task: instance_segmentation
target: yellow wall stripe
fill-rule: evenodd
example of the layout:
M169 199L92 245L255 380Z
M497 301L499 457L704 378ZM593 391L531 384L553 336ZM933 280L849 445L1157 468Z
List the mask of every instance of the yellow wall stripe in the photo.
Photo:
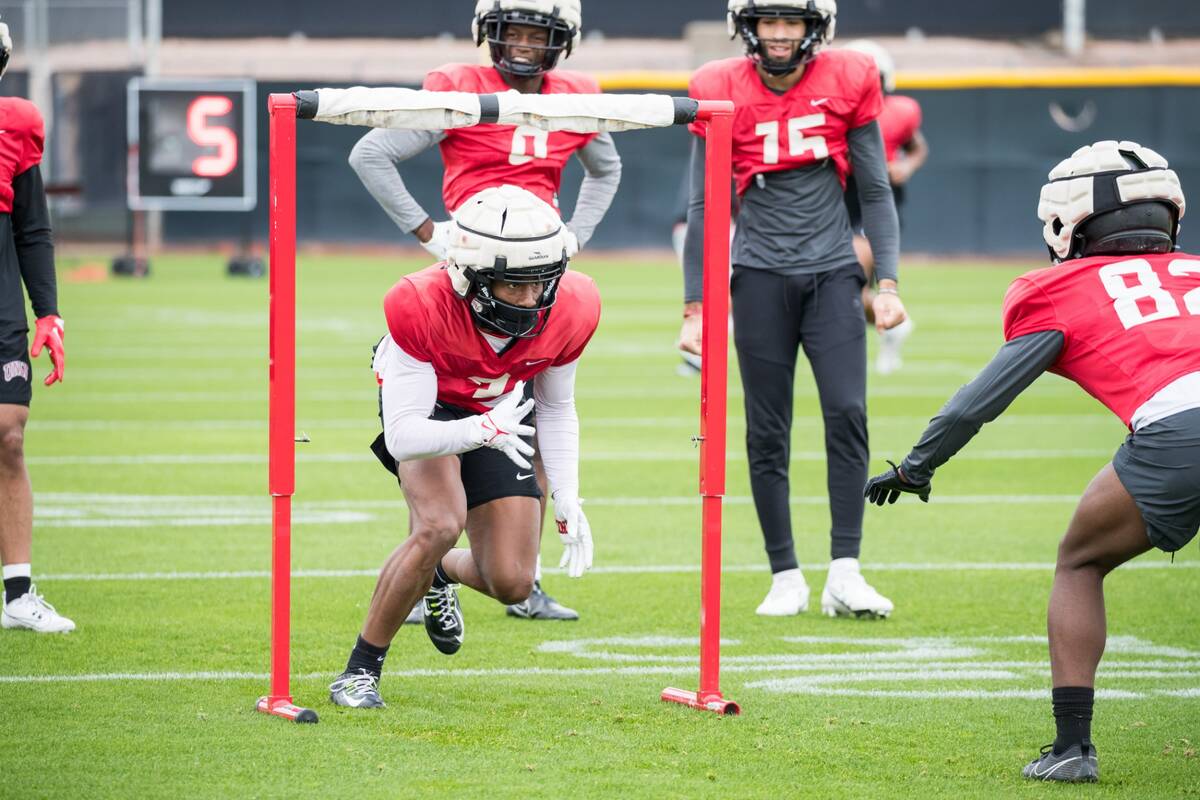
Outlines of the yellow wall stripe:
M1200 69L1162 66L1147 67L984 70L950 73L914 72L897 72L897 89L949 90L954 89L1020 88L1078 88L1180 86L1200 86ZM648 71L639 71L595 73L602 89L606 91L659 91L686 92L691 73L686 71Z

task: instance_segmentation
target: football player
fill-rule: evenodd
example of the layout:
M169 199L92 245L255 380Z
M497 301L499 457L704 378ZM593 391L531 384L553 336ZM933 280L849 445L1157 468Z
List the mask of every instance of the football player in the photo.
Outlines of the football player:
M57 612L37 591L32 581L31 556L33 495L24 459L23 437L32 395L31 360L47 349L53 368L43 382L48 386L63 379L65 366L64 323L58 312L54 251L49 214L40 168L44 142L44 124L38 109L24 98L4 97L0 101L0 188L0 364L4 373L0 386L0 561L3 565L4 602L0 622L4 629L27 629L42 633L72 632L75 623ZM13 47L7 24L0 22L0 77L8 65ZM32 348L28 349L28 327L22 283L30 298L36 319Z
M334 704L356 707L382 707L378 684L387 648L412 607L421 600L427 633L440 652L453 655L462 644L464 628L455 586L462 583L507 604L521 603L533 590L540 535L542 491L534 477L532 458L539 453L549 481L554 514L565 549L561 564L571 577L580 577L592 564L591 532L578 495L578 421L574 400L575 366L597 326L600 310L599 293L590 278L567 269L569 236L556 211L532 193L515 186L489 188L466 200L455 213L455 228L448 238L448 261L405 277L388 292L384 304L389 333L377 347L373 366L380 382L380 412L384 429L372 447L385 467L397 475L409 508L410 534L383 565L363 628L343 674L329 687ZM465 529L471 549L452 549ZM532 413L536 409L536 450Z
M890 54L877 43L869 40L853 40L844 47L869 55L875 62L880 74L883 92L883 109L877 121L883 138L889 176L898 216L904 203L907 182L926 162L929 152L928 144L921 131L922 112L919 103L913 98L895 94L895 64ZM867 284L863 290L863 301L868 323L872 323L874 261L869 242L862 233L860 207L854 177L852 173L848 178L845 198L855 236L854 241L855 250L867 276ZM881 374L890 374L902 366L901 347L913 330L913 322L909 317L903 323L880 333L880 346L875 363L876 371Z
M853 249L853 234L843 200L844 184L852 159L862 197L863 226L876 254L879 291L872 304L878 330L898 326L906 317L897 289L898 227L877 118L882 108L880 77L872 59L858 52L825 49L835 36L835 0L729 0L728 18L731 37L741 35L747 55L708 63L692 76L689 95L697 99L729 99L735 102L733 168L740 207L732 255L733 334L744 388L751 487L772 573L772 586L756 613L771 616L794 615L808 609L809 588L797 562L792 534L788 478L794 374L799 348L803 347L816 379L823 414L831 517L831 562L820 603L824 614L887 617L894 605L867 583L859 569L863 510L860 479L867 477L866 345L861 294L865 276ZM693 145L691 190L684 264L684 307L680 347L700 354L703 268L704 152L698 141ZM693 133L703 138L706 128L694 124Z
M509 183L529 190L557 209L563 168L573 154L583 166L584 177L571 219L566 226L569 256L587 243L610 205L620 183L621 163L610 133L547 132L528 126L483 125L439 132L377 129L366 134L351 151L350 163L366 187L403 232L410 233L437 259L444 259L452 222L433 220L407 190L398 168L408 159L436 145L440 147L444 165L443 200L448 211L455 212L466 198L485 188ZM598 93L600 88L592 77L556 68L561 57L568 57L580 43L582 25L580 0L478 0L471 28L475 43L488 48L492 65L448 64L427 74L424 90L493 93L515 90L524 93ZM539 580L527 601L507 607L508 615L533 619L577 619L579 615L542 591ZM411 622L419 622L419 611L415 611ZM545 479L539 468L538 481L544 485Z
M866 497L881 506L907 491L928 500L933 474L1046 370L1074 381L1118 416L1132 432L1087 487L1060 544L1047 616L1057 738L1022 771L1026 778L1057 781L1096 781L1100 772L1090 734L1096 670L1106 644L1103 581L1111 570L1154 547L1171 553L1188 544L1200 526L1200 354L1200 258L1174 251L1185 200L1177 177L1160 154L1132 142L1104 141L1082 148L1052 170L1039 198L1038 214L1054 266L1028 273L1012 282L1003 303L1004 346L978 376L947 401L903 462L866 483Z

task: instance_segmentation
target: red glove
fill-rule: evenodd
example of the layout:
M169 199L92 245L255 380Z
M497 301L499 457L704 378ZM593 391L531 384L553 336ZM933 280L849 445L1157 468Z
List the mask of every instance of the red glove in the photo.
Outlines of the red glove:
M46 316L36 320L36 331L30 352L31 358L38 358L44 345L48 348L53 367L53 371L45 378L44 384L48 386L63 380L65 368L64 331L64 321L58 316Z

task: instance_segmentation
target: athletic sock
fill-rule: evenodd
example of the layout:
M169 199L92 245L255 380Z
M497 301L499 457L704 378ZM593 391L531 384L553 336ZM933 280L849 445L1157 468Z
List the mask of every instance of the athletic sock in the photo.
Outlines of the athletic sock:
M1057 727L1057 737L1053 746L1054 753L1058 755L1074 745L1090 744L1090 727L1093 715L1094 697L1094 689L1090 687L1060 687L1052 689L1052 704Z
M349 658L345 672L356 672L360 670L364 670L372 674L377 678L381 676L383 663L390 646L378 647L367 642L360 634Z
M444 571L440 562L436 566L432 584L432 588L440 589L445 587L454 583Z
M5 596L5 602L10 602L17 599L30 591L31 585L31 565L27 563L4 565L2 571Z

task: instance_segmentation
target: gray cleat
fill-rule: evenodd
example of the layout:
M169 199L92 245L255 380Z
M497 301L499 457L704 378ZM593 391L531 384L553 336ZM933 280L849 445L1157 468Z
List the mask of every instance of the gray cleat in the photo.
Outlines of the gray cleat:
M1041 750L1040 756L1025 766L1022 771L1022 776L1031 780L1070 782L1096 782L1099 778L1098 760L1095 748L1090 743L1073 745L1061 753L1056 755L1053 750L1053 745L1046 745Z
M335 705L354 708L382 708L387 707L378 690L379 678L365 669L360 669L356 672L346 672L339 676L330 686L330 700Z
M540 581L535 581L533 591L526 600L506 607L506 612L509 616L526 619L543 620L579 620L578 612L559 603L552 597L544 592L540 585Z
M423 624L424 618L423 603L419 600L402 624L407 625L419 625Z

